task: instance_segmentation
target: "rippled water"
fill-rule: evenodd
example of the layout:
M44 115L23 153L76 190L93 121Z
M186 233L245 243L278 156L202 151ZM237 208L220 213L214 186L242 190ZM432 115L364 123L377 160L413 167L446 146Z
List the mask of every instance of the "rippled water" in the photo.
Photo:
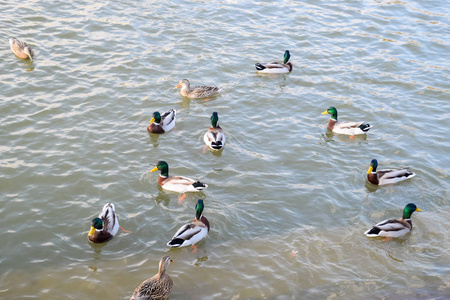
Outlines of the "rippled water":
M443 299L450 296L449 145L449 3L439 1L99 1L54 2L50 1L1 2L2 35L0 81L1 90L0 227L0 299L126 299L140 282L156 273L160 257L168 253L175 261L167 270L175 281L171 299ZM165 245L179 226L193 219L196 199L205 198L205 216L212 222L208 239L200 243L196 254L189 248L170 250ZM178 205L177 194L167 193L157 188L157 174L148 172L161 158L169 163L171 173L199 179L210 185L202 194L189 194L184 204ZM121 225L133 233L121 232L104 246L90 245L86 238L91 220L107 201L115 203ZM386 218L400 217L404 205L413 201L423 212L413 214L414 231L403 238L388 240L366 238L363 234L370 226ZM365 174L372 158L377 158L381 167L411 166L417 177L394 186L378 188L366 184ZM373 125L366 137L351 139L326 132L327 117L320 114L329 106L337 106L341 120L363 120ZM217 111L228 139L223 152L203 151L203 138L212 112ZM174 108L178 111L176 130L161 136L148 135L146 127L153 111ZM216 85L222 88L220 95L208 101L183 99L175 87L180 79L188 77L193 85ZM294 71L288 75L258 76L253 68L254 62L280 60L285 49L290 50ZM21 61L10 52L7 39L15 35L31 44L37 57L34 62Z

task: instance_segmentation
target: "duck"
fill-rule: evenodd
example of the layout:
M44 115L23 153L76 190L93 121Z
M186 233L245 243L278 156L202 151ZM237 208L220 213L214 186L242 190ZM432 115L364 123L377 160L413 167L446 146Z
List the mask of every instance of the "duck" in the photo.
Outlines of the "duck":
M196 216L193 222L183 225L175 234L172 238L166 245L172 248L179 247L193 246L207 236L210 229L210 225L208 220L202 215L204 208L204 201L201 199L199 199L195 207Z
M99 217L93 219L91 224L91 228L88 234L89 240L94 243L103 243L108 241L112 239L117 233L120 227L117 216L115 212L115 207L113 203L108 203L104 205L101 213L97 216Z
M417 175L413 172L411 172L408 168L398 169L394 169L378 170L377 172L378 163L376 159L372 159L370 166L367 172L367 178L369 182L375 185L381 185L394 184L411 178Z
M173 288L173 280L167 272L166 274L167 267L174 261L168 256L163 256L159 263L159 270L157 274L152 277L147 279L141 283L138 287L137 286L129 300L163 300L167 298L171 292Z
M291 63L289 61L290 57L290 53L287 49L284 54L284 58L283 63L278 62L264 63L257 63L256 62L255 67L259 73L288 73L292 71L293 67Z
M199 86L193 87L191 90L190 85L190 83L188 79L182 79L176 87L176 88L180 88L181 86L180 94L185 97L192 98L208 98L213 96L218 93L219 89L218 87L212 86Z
M175 127L176 117L176 110L174 109L170 109L166 111L161 115L158 111L154 111L152 118L149 123L151 123L147 126L147 130L151 133L160 134L162 134L171 130Z
M213 113L210 119L211 121L211 126L208 130L204 135L204 141L205 143L210 149L215 150L219 150L223 148L225 144L226 140L225 136L222 129L218 124L218 120L219 120L217 112L213 112Z
M362 124L365 122L338 122L338 113L336 107L330 107L325 111L321 114L331 114L328 124L328 128L335 133L340 134L353 135L351 136L364 134L372 127L368 124Z
M28 59L33 60L34 54L34 52L28 44L14 37L9 40L11 51L18 57L22 59Z
M207 184L182 176L169 176L169 167L167 162L163 161L158 161L156 165L150 172L154 172L160 169L160 174L158 178L158 183L162 188L166 190L181 193L185 193L178 200L183 201L186 196L186 192L197 192L207 188L208 186Z
M388 219L381 222L377 224L370 229L365 232L365 235L369 237L400 237L410 232L412 228L412 224L411 217L412 213L416 211L420 212L422 210L418 208L414 203L410 203L405 206L403 213L403 216L399 219Z

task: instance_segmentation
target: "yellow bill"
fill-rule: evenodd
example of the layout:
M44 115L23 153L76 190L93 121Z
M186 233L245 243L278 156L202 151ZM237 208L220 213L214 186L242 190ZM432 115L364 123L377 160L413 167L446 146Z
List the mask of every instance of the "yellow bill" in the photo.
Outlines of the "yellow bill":
M93 235L95 231L95 229L92 225L88 235Z

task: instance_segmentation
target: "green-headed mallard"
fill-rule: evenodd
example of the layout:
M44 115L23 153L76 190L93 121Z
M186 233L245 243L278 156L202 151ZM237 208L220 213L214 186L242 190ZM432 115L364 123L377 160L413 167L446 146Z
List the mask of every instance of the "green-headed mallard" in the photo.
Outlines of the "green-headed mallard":
M182 79L176 87L177 88L181 87L180 94L185 97L192 98L208 98L218 93L219 89L218 87L210 86L199 86L193 87L191 90L189 80L185 79Z
M369 237L399 237L404 235L411 231L412 227L411 216L414 211L421 211L421 209L417 208L415 204L410 203L405 206L402 218L398 219L388 219L376 224L373 228L366 231L365 235Z
M373 159L370 164L370 166L367 172L367 177L369 182L375 185L381 185L394 184L401 181L414 177L416 174L408 170L408 168L398 169L394 169L378 170L377 172L378 163L376 159Z
M266 63L256 63L255 66L257 70L257 72L262 73L273 73L271 74L280 73L288 73L292 71L293 67L291 63L289 61L290 57L290 53L287 49L284 54L284 59L283 63L278 62Z
M18 57L22 59L28 59L32 60L34 56L34 53L30 46L26 43L14 37L9 40L11 51Z
M142 282L134 291L129 300L163 300L167 298L172 290L173 286L173 281L169 274L165 273L169 264L174 261L168 256L163 256L159 263L159 270L157 274L150 278Z
M205 143L210 149L215 150L219 150L223 148L225 144L226 140L225 136L222 129L221 128L218 124L218 120L219 120L217 112L213 112L213 113L210 119L211 119L211 126L208 130L204 135L204 141Z
M113 203L108 203L104 205L104 206L102 211L97 218L93 218L91 228L88 235L89 240L94 243L103 243L108 241L112 239L117 233L119 229L119 224L118 219L115 212L115 207Z
M150 123L147 127L147 130L151 133L161 134L167 132L171 130L175 127L176 117L176 110L174 109L170 109L166 111L161 115L158 111L154 112L151 121L150 119Z
M204 204L203 200L199 199L195 207L196 217L192 223L186 224L181 227L167 244L168 246L173 247L183 247L192 245L193 246L201 240L206 237L210 229L209 221L202 214L204 208Z
M208 185L198 181L182 176L169 176L169 167L166 161L158 161L157 165L150 171L152 172L160 170L160 174L158 179L158 183L163 189L180 193L191 192L195 192L200 191L208 187Z
M328 128L334 132L340 134L353 135L357 135L364 134L372 127L368 124L363 124L363 122L338 122L338 113L336 107L330 107L325 111L321 114L331 114L328 124Z

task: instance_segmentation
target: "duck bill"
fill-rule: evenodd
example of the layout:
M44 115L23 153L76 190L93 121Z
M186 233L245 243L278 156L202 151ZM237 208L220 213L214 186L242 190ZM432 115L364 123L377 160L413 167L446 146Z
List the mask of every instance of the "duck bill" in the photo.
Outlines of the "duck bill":
M367 172L367 174L369 174L373 171L373 167L371 166L370 166Z
M325 111L321 113L323 115L328 114L328 111Z
M418 208L417 207L415 211L421 212L422 210Z
M94 234L95 230L95 229L92 225L91 228L88 234L90 236Z
M175 87L177 88L181 87L181 84L179 84Z
M152 123L156 120L155 119L153 116L149 123L151 124Z
M154 168L149 171L152 172L153 172L158 170L157 166L154 167Z

